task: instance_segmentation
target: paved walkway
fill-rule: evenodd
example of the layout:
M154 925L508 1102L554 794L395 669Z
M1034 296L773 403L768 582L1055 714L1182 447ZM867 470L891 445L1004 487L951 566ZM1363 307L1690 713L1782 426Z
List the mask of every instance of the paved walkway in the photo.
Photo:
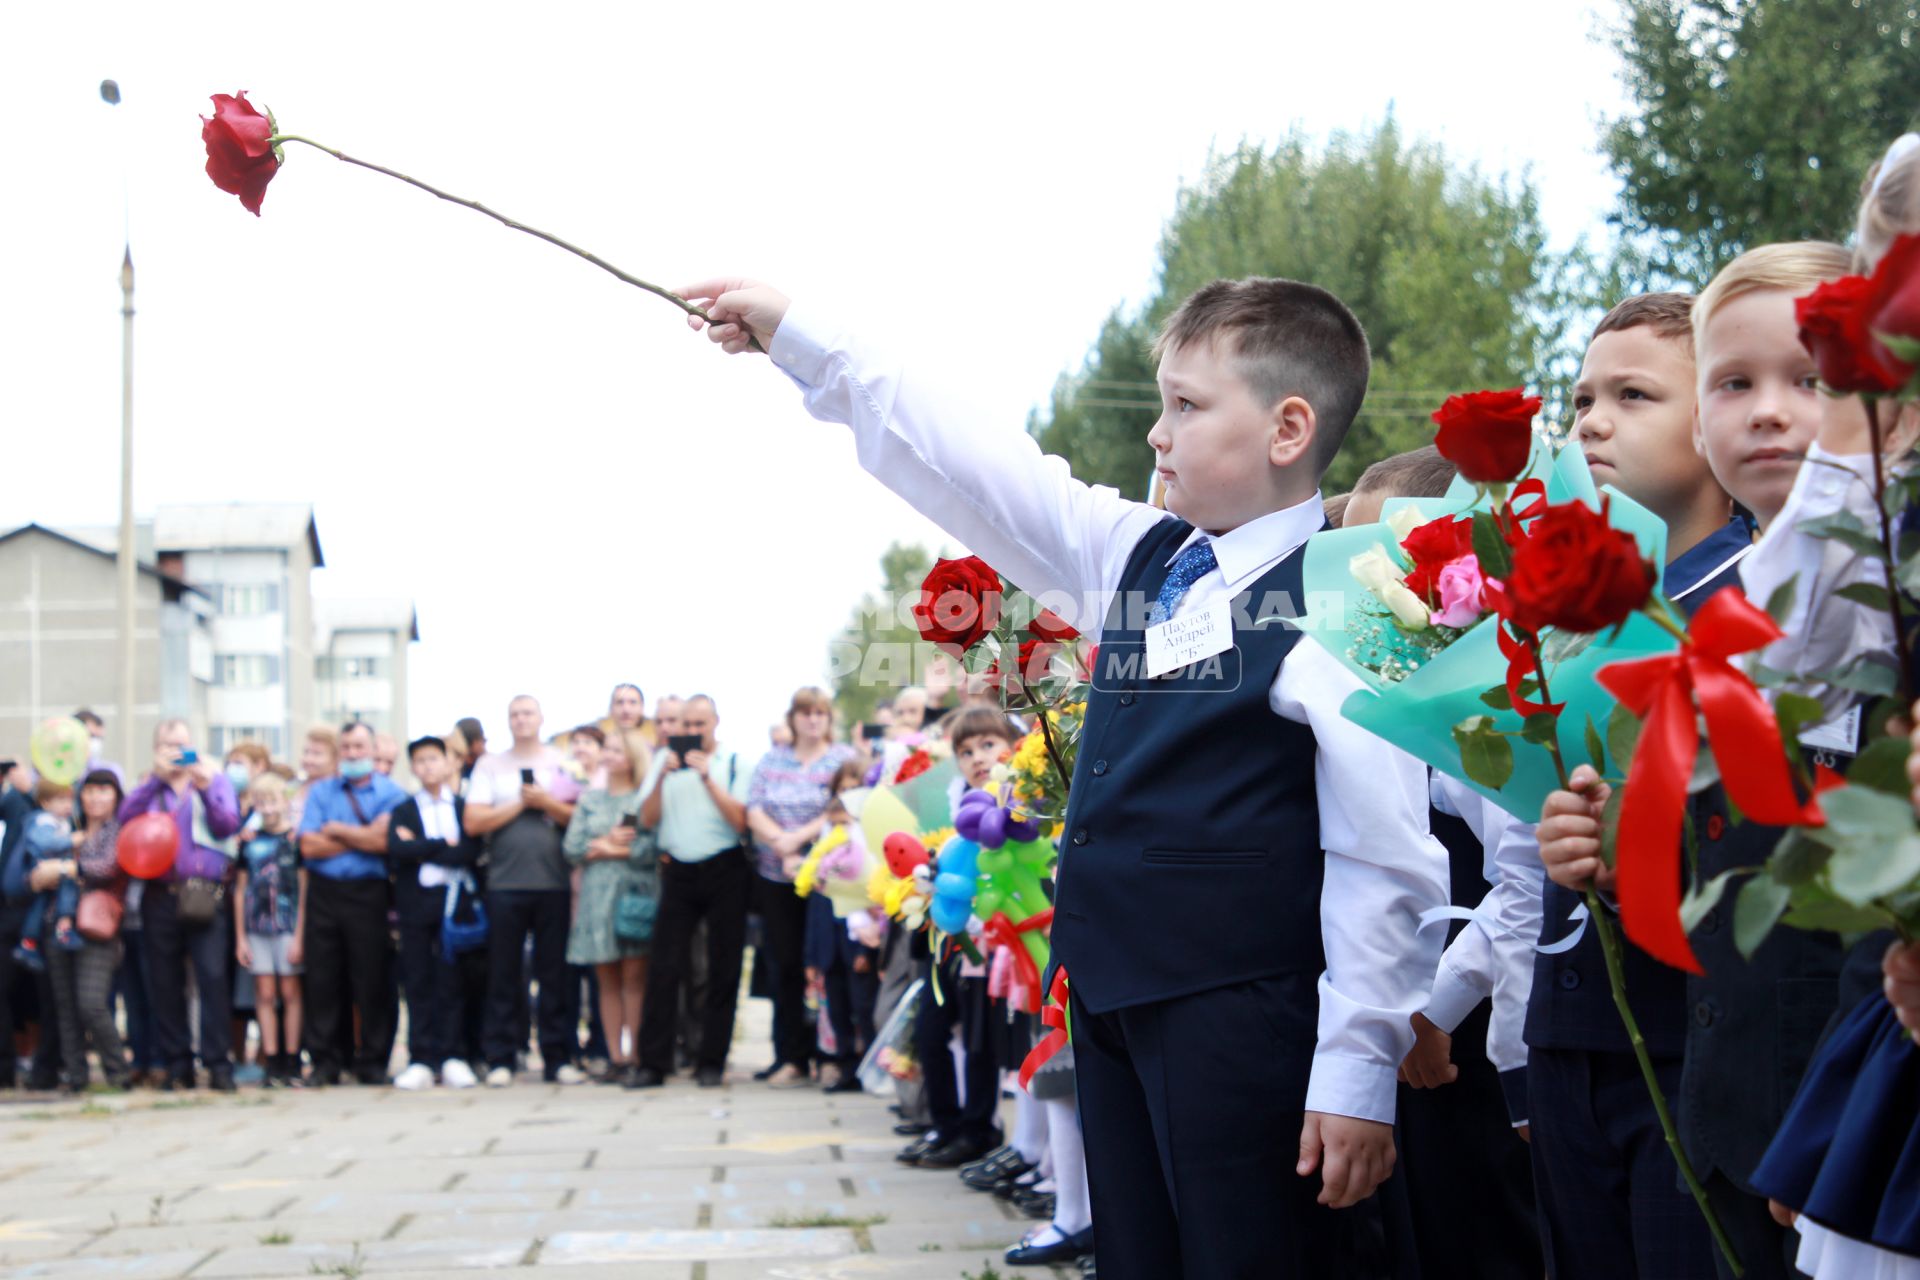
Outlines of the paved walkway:
M567 1276L686 1280L1010 1277L1000 1253L1030 1225L999 1200L965 1190L952 1175L904 1168L890 1159L899 1146L885 1102L865 1096L770 1090L746 1078L758 1062L737 1062L723 1088L701 1091L683 1077L656 1091L521 1082L511 1089L409 1094L374 1088L169 1095L148 1093L0 1106L0 1273L10 1277L192 1277L196 1280L303 1275L463 1280L490 1269L565 1269ZM1011 1274L1052 1279L1045 1268Z

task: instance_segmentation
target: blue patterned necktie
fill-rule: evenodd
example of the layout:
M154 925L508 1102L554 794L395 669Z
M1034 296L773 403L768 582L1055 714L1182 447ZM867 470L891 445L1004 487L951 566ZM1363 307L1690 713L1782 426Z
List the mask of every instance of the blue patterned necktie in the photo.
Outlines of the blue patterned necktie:
M1217 561L1210 540L1204 539L1185 548L1176 559L1159 593L1155 604L1149 616L1149 625L1156 625L1169 619L1194 582L1217 568Z

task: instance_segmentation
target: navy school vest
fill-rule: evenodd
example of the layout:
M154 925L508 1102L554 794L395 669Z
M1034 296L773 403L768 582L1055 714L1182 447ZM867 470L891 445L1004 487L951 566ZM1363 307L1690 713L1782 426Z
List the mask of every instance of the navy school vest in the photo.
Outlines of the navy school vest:
M1302 552L1294 550L1234 598L1233 649L1155 680L1145 677L1144 614L1168 575L1169 561L1193 527L1171 518L1149 531L1132 551L1104 627L1064 824L1052 940L1055 961L1067 969L1077 998L1095 1014L1255 979L1324 968L1319 914L1323 866L1314 778L1315 741L1309 728L1275 715L1268 696L1282 661L1302 636L1278 618L1297 616L1302 602Z

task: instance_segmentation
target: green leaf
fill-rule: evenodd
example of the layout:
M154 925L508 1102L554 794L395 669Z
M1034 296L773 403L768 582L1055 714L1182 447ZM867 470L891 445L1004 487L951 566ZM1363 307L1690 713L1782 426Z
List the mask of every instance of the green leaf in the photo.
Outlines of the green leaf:
M1602 809L1601 820L1601 842L1600 854L1605 864L1610 868L1616 866L1616 849L1619 824L1627 788L1616 786L1611 791Z
M1731 879L1738 875L1752 874L1754 869L1750 867L1736 867L1723 872L1697 888L1690 886L1681 903L1680 914L1683 929L1690 933L1721 900Z
M1856 758L1845 774L1849 783L1904 800L1911 794L1907 774L1907 763L1910 750L1910 739L1881 737L1868 745Z
M1835 852L1826 869L1826 882L1836 897L1856 907L1864 907L1907 886L1920 876L1920 836L1910 832L1896 840L1851 839Z
M1887 550L1861 519L1850 512L1840 511L1831 515L1803 521L1797 525L1798 531L1809 536L1839 542L1863 556L1883 561L1887 559Z
M1774 850L1768 861L1771 876L1788 888L1811 882L1824 868L1833 851L1826 841L1815 836L1825 834L1821 829L1803 828L1789 828Z
M1875 583L1862 581L1848 584L1834 593L1841 598L1857 603L1875 611L1886 611L1889 606L1890 597L1885 587Z
M1543 712L1529 716L1525 719L1521 731L1521 737L1526 742L1542 746L1557 745L1558 739L1557 724L1558 718L1557 714Z
M1810 681L1823 681L1839 688L1880 697L1893 695L1898 686L1898 675L1892 668L1863 656L1842 666L1810 674L1805 678Z
M1858 839L1891 843L1914 833L1914 813L1904 796L1891 796L1880 791L1850 784L1828 792L1821 797L1821 806L1827 817L1826 828L1841 842Z
M1792 613L1797 596L1797 574L1783 582L1772 592L1765 606L1765 610L1775 623L1784 627Z
M1903 556L1896 573L1896 580L1901 590L1910 595L1920 595L1920 555Z
M1592 633L1573 632L1556 629L1545 638L1542 647L1542 660L1550 664L1557 664L1568 660L1577 655L1591 645L1597 637Z
M1606 756L1603 742L1590 712L1586 717L1584 729L1584 745L1590 761L1597 772L1604 775L1606 770Z
M1799 731L1807 725L1819 723L1826 715L1825 709L1817 699L1804 695L1783 691L1775 699L1776 718L1786 743L1791 747L1797 745Z
M1496 710L1503 711L1510 711L1514 708L1511 699L1504 685L1497 685L1485 691L1479 696L1479 700L1486 705Z
M1747 674L1756 686L1764 688L1790 686L1798 683L1799 678L1792 673L1768 666L1757 661L1751 661L1745 667Z
M1513 775L1513 751L1505 736L1496 731L1492 717L1471 717L1453 728L1453 736L1461 752L1463 768L1469 779L1492 790L1500 790Z
M1744 958L1750 958L1788 906L1791 894L1790 887L1763 873L1755 876L1743 886L1735 901L1733 911L1733 934L1736 947Z
M1908 336L1881 332L1876 330L1873 335L1901 362L1910 365L1920 363L1920 339Z
M1888 921L1885 913L1876 909L1852 905L1834 898L1822 897L1802 901L1802 894L1796 894L1783 919L1791 927L1810 930L1824 930L1845 934L1863 934L1885 926Z
M1615 703L1608 713L1606 728L1606 740L1608 751L1622 777L1626 775L1631 763L1641 726L1639 718L1622 704Z
M1471 544L1483 576L1503 581L1510 575L1512 564L1512 550L1491 514L1480 512L1472 517Z

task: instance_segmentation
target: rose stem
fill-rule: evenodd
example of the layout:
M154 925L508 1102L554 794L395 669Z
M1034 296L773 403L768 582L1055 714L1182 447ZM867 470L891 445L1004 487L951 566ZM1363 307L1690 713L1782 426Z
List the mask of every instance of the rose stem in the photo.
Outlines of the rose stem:
M1886 555L1884 566L1888 604L1899 661L1896 690L1900 707L1905 711L1913 693L1906 687L1911 664L1911 650L1901 604L1901 590L1897 582L1898 555L1885 502L1884 441L1877 398L1867 398L1865 404L1868 416L1873 466L1874 495L1880 530L1880 540Z
M460 197L393 169L357 158L299 135L280 134L267 139L270 145L291 142L298 142L322 151L341 161L377 172L414 186L438 198L473 210L491 218L510 228L526 233L582 258L624 282L669 301L687 313L711 324L713 320L707 311L668 289L627 273L594 254L547 232L507 217L474 200ZM749 342L755 351L764 351L757 339L749 333Z

